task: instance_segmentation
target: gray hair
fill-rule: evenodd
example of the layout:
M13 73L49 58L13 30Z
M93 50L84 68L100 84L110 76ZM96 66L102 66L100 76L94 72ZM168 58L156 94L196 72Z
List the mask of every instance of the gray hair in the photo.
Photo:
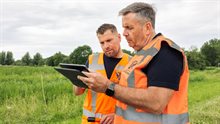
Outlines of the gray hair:
M119 11L119 16L124 16L128 14L129 13L136 13L137 16L140 17L141 20L145 22L146 21L150 21L152 24L153 28L155 28L155 17L156 13L152 5L142 2L136 2L131 4Z
M117 29L115 25L111 24L104 23L106 24L103 24L98 28L96 32L98 36L98 34L99 34L103 35L107 30L111 30L112 34L113 33L117 32Z

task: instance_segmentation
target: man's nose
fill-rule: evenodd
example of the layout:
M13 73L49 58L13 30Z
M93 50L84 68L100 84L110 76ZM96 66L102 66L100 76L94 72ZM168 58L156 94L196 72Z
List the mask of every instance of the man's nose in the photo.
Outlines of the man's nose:
M128 33L126 29L124 29L123 34L123 36L128 36Z
M109 48L109 43L107 41L104 45L104 47L107 51Z

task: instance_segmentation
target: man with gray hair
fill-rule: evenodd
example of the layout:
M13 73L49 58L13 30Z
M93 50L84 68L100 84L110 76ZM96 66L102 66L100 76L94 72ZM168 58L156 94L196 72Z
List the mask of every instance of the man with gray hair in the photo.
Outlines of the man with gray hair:
M126 7L119 12L119 15L122 16L122 25L124 29L123 33L130 47L137 51L135 55L126 66L121 73L121 76L119 84L115 84L98 73L84 73L89 78L77 77L84 82L93 90L97 92L102 92L117 99L116 108L116 114L114 120L114 124L185 124L189 123L188 110L188 100L187 96L189 72L188 67L187 60L183 50L179 46L169 39L164 36L160 33L155 34L155 17L156 13L153 7L149 4L140 2L136 2Z

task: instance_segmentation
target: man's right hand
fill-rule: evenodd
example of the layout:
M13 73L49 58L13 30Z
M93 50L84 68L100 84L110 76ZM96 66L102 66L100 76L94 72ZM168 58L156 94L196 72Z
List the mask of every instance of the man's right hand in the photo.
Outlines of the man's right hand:
M100 124L113 124L114 120L114 113L110 113L112 114L107 114L102 117L100 121Z

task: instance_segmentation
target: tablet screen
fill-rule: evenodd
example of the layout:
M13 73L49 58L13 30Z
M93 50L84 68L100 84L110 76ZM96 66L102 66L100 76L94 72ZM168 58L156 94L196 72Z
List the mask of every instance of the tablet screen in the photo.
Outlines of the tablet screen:
M87 67L85 65L79 64L71 64L63 63L58 64L60 65L60 67L64 68L75 69L81 71L85 71L89 72Z
M89 88L88 87L84 82L83 82L77 78L78 75L87 77L80 71L75 69L63 68L55 67L56 72L57 71L70 80L72 83L73 84L79 87Z

